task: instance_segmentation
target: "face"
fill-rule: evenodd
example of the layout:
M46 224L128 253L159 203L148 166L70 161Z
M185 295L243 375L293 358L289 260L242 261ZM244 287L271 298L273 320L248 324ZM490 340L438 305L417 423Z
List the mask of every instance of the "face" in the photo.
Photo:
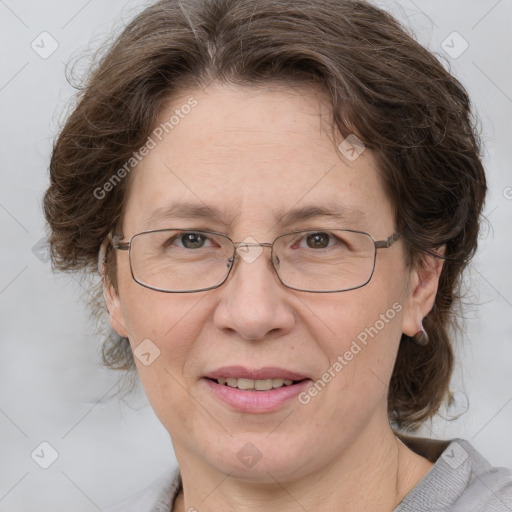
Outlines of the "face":
M378 252L372 281L359 289L337 293L308 293L285 288L273 269L268 247L253 262L239 258L227 281L217 289L192 293L164 293L139 286L131 276L127 251L118 251L118 288L108 287L107 299L113 327L130 340L132 348L150 347L145 363L135 358L140 379L153 409L171 435L180 466L191 464L258 481L268 481L268 473L282 480L309 474L335 461L364 437L388 428L386 394L402 331L413 336L432 304L436 285L406 266L401 240ZM395 231L393 208L383 191L374 155L367 149L353 162L343 156L329 135L329 105L317 91L304 88L246 88L216 84L173 99L161 117L165 121L192 96L197 103L143 159L133 172L122 225L124 241L145 230L175 227L223 232L236 242L251 238L265 243L286 232L319 228L362 230L383 241ZM217 384L216 379L222 376L306 380L270 391L240 391ZM315 216L285 224L281 221L286 214L303 207L325 207L344 216ZM163 211L184 202L218 209L219 216L196 217Z

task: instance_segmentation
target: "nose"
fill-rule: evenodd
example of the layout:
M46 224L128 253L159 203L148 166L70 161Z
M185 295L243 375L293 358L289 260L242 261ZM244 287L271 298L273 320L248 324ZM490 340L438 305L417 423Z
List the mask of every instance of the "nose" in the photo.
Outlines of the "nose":
M280 282L269 257L270 249L270 244L246 244L237 251L231 272L223 286L219 289L221 296L214 315L214 322L218 329L228 332L235 332L241 337L248 340L257 340L267 338L271 336L277 337L291 331L295 323L295 316L289 298L291 291Z

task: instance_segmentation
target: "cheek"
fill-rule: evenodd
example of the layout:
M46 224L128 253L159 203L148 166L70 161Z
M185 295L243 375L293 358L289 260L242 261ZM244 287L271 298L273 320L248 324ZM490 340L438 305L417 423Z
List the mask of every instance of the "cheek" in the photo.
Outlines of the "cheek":
M171 340L181 340L182 336L173 336L175 331L183 329L183 325L188 325L189 330L194 326L188 320L188 316L195 311L205 293L183 294L164 293L146 288L135 282L131 275L128 258L123 258L118 264L118 272L119 294L122 317L128 331L132 347L136 347L141 341L147 338L158 344L160 349L164 351L165 347L161 342L165 337Z
M174 367L184 360L198 336L205 321L203 309L201 303L203 294L189 294L185 295L167 294L147 289L134 283L136 286L128 286L125 294L121 296L121 306L130 337L131 346L134 350L144 340L148 339L157 346L159 350L168 362Z
M121 291L123 313L129 328L131 346L141 384L156 415L169 431L178 432L192 432L195 428L196 404L188 392L192 383L191 370L198 359L196 342L207 320L207 314L202 302L204 293L181 295L156 292L137 285L127 284Z
M374 339L394 339L401 333L401 319L404 306L405 298L398 287L381 287L375 282L370 285L335 296L314 297L309 303L309 311L314 311L323 327L322 331L325 335L322 342L326 352L332 356L350 348L352 342L357 341L362 346L370 346L370 342Z
M119 262L118 276L120 304L122 317L127 330L130 343L133 352L141 382L146 390L150 401L166 394L165 383L187 385L186 380L187 369L195 360L195 343L212 313L207 311L205 297L208 292L184 294L163 293L146 288L135 282L131 275L127 257ZM176 396L176 390L172 389L171 395ZM151 356L139 357L149 352ZM147 364L149 359L152 364Z
M402 331L402 317L404 309L404 298L401 284L398 279L387 279L380 281L376 278L371 284L357 290L353 290L344 295L340 294L336 299L327 297L315 297L315 302L310 304L310 309L318 313L321 319L323 336L319 335L317 330L316 340L326 358L318 387L323 395L323 386L332 390L326 394L325 399L332 402L332 415L345 414L350 411L371 409L379 401L385 400L388 385L394 365ZM342 395L345 407L335 406Z

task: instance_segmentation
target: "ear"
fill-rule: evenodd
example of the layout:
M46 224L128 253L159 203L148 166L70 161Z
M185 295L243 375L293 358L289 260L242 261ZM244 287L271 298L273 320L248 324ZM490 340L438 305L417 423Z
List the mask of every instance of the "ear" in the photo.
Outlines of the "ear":
M402 332L411 337L418 333L421 329L423 319L431 310L434 304L438 288L439 279L443 265L443 259L429 255L423 256L417 267L411 271L409 293L405 303L404 312L402 319ZM441 256L445 254L445 245L435 251Z
M106 270L106 255L110 243L110 239L108 236L103 242L100 247L98 258L98 269L102 277L103 293L111 326L118 334L124 337L128 337L128 333L125 324L119 297L118 293L108 276Z
M103 279L104 296L109 316L109 320L112 327L117 333L123 337L128 337L128 332L125 326L124 318L118 293L108 277L104 274Z

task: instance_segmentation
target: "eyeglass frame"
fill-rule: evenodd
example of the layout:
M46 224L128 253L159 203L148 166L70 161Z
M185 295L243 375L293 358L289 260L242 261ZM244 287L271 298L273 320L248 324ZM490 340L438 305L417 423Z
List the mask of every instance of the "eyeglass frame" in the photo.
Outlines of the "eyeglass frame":
M120 239L124 237L110 233L108 237L114 249L119 250L128 251L128 256L130 267L131 276L136 283L146 288L164 293L194 293L203 291L207 291L218 288L226 282L236 264L238 255L237 250L240 247L271 247L271 252L270 259L273 268L280 282L287 288L308 293L338 293L358 289L367 285L371 280L375 271L377 250L390 248L400 237L400 233L396 231L391 235L385 239L376 241L371 234L358 230L339 228L318 228L303 230L297 230L279 235L271 242L254 243L240 242L234 242L229 236L224 233L207 230L188 228L160 228L162 229L149 230L134 234L128 241L124 242ZM338 290L308 290L292 287L283 282L275 266L273 258L273 251L275 242L280 238L291 234L313 232L332 231L334 230L362 234L368 237L374 243L374 254L372 270L368 279L362 284L354 287ZM143 283L136 278L134 274L132 262L130 255L131 245L134 238L140 235L164 231L180 231L196 233L204 233L218 235L223 237L229 240L233 246L233 256L227 260L230 264L227 274L221 282L213 286L199 289L187 290L165 290L148 285Z

